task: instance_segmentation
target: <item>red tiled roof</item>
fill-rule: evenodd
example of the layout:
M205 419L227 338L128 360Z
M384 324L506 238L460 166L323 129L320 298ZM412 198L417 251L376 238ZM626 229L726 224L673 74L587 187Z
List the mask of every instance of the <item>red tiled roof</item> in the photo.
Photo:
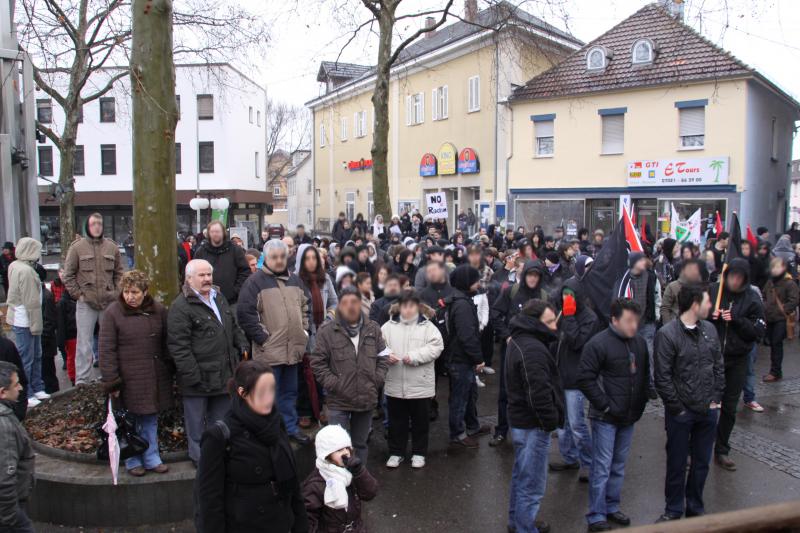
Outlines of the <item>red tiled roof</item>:
M569 56L557 65L532 79L513 93L512 99L517 100L553 98L647 86L680 83L754 75L755 71L727 52L706 39L690 27L675 18L658 4L653 3L646 6L604 34ZM655 44L656 54L652 63L633 65L632 60L632 46L638 39L649 39ZM588 71L586 67L586 53L595 46L603 47L610 53L606 68L601 71Z

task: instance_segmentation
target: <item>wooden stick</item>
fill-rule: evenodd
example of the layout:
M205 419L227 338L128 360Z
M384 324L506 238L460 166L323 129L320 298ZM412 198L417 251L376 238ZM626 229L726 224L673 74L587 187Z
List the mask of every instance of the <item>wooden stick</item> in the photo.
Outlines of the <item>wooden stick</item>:
M715 306L715 311L719 311L720 309L723 290L724 286L725 278L725 274L728 267L728 263L723 264L721 273L719 279L719 286Z

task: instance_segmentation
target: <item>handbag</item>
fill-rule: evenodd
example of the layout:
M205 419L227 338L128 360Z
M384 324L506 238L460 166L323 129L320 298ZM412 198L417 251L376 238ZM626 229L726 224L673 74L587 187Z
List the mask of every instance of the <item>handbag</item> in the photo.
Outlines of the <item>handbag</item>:
M120 460L125 460L132 457L140 455L148 449L149 443L143 438L137 434L135 417L121 406L113 407L113 400L106 402L109 410L113 415L117 424L116 436L120 453ZM100 441L96 454L99 461L109 461L109 454L108 435L103 428L104 420L95 425L95 429L99 437Z
M774 288L772 288L778 308L782 314L786 317L786 336L787 340L793 340L795 336L796 316L796 312L790 313L786 313L785 308L783 303L780 299L777 294L777 290Z

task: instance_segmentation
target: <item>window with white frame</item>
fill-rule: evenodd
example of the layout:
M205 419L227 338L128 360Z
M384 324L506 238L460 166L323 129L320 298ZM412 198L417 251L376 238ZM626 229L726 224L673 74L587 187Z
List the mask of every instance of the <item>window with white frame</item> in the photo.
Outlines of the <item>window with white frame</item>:
M367 220L374 220L374 195L372 191L367 191L367 209L368 213L367 216Z
M420 124L424 122L424 93L415 93L417 94L410 95L406 97L406 125L408 126Z
M535 139L535 145L534 147L536 156L552 156L554 153L554 119L542 119L534 121Z
M432 90L432 121L448 119L448 86L440 86Z
M281 196L281 189L280 184L275 184L273 187L273 196Z
M622 154L624 151L624 119L625 115L621 112L616 114L606 114L601 116L602 126L602 134L601 153L606 155L613 154Z
M468 112L480 111L480 76L473 76L468 79Z
M260 178L261 176L260 161L260 156L259 152L255 151L254 156L255 177Z
M632 48L632 63L635 64L649 63L653 61L654 57L654 50L652 42L646 39L640 39L635 42Z
M310 208L306 208L306 225L310 227L312 224L312 209Z
M348 126L346 117L342 117L341 120L341 128L340 137L341 141L346 141L348 136Z
M326 134L324 122L320 124L319 139L319 143L320 147L324 147L326 144Z
M360 111L355 113L354 114L354 137L359 138L366 136L367 116L367 111Z
M697 148L704 147L705 143L705 106L697 107L685 107L679 109L679 126L680 146L683 148Z
M605 68L607 60L606 53L604 49L600 47L592 47L588 52L586 57L587 69L590 70L600 70Z
M260 110L256 112L256 123L259 128L261 125L261 112Z
M294 178L289 178L291 179L287 179L287 187L288 195L292 197L295 193L295 182Z
M355 201L356 195L355 191L345 192L345 207L346 219L352 221L355 217Z
M316 189L315 192L315 205L320 205L321 203L321 189Z
M249 122L250 123L252 124L254 120L254 111L252 106L250 106L248 110Z

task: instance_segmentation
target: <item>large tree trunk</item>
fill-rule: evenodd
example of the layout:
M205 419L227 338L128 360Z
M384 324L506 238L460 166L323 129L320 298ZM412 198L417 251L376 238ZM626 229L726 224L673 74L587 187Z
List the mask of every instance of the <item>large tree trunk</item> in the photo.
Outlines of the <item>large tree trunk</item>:
M380 10L379 25L379 46L375 88L372 98L374 110L375 130L371 152L373 162L372 177L375 214L381 214L387 222L393 213L390 200L388 177L388 159L389 111L390 58L392 51L392 37L394 22L393 10L385 8Z
M69 246L73 241L77 232L74 205L74 179L73 170L78 124L78 113L68 113L62 133L59 150L60 162L58 182L62 191L59 202L59 216L61 259L62 265L66 256Z
M133 14L131 64L131 83L133 99L133 201L135 256L137 268L147 273L151 281L150 295L169 306L178 293L175 174L175 146L174 135L177 118L173 51L172 0L133 0L132 7Z

